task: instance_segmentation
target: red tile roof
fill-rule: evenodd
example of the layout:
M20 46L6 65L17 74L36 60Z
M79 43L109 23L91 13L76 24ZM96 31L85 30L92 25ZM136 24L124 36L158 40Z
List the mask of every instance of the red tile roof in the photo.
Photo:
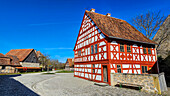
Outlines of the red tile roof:
M11 64L13 65L17 65L15 66L20 65L19 58L18 60L17 56L9 55L6 56L10 57L11 60L12 58Z
M4 57L6 56L1 53L0 54L0 57Z
M23 61L34 49L13 49L9 51L6 55L7 56L8 55L12 55L17 56L18 59L19 57L19 61Z
M93 12L87 11L86 12L94 22L97 26L102 32L102 33L111 38L115 38L127 40L141 42L146 43L148 43L157 44L145 36L140 32L128 23L126 21L119 19L104 15Z
M66 62L67 64L68 62L70 67L74 65L73 59L72 58L68 58Z

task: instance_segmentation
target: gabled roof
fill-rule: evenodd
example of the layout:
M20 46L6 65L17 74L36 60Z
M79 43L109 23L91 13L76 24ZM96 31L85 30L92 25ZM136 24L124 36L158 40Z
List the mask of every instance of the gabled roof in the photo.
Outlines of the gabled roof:
M6 56L1 53L0 54L0 57L4 57Z
M13 49L9 51L6 55L7 57L7 55L11 55L18 56L16 57L20 59L18 60L22 62L24 59L25 61L25 59L34 49Z
M66 62L67 63L69 63L69 67L70 66L74 65L73 59L72 58L68 58Z
M155 44L157 44L145 36L140 32L128 23L126 21L119 19L104 15L89 11L86 10L86 12L93 21L102 32L105 35L110 38L122 39L125 40L133 41L144 43Z

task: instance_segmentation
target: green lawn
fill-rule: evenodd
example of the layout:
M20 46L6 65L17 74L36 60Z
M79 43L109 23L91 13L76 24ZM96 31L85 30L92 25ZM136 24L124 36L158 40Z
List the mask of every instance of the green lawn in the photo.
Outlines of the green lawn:
M56 74L54 73L41 73L44 74Z
M33 73L41 73L41 71L39 72L23 72L20 74L24 74Z
M1 73L0 75L15 75L20 74L22 73Z
M74 71L69 71L64 70L56 72L57 73L74 73Z
M39 72L23 72L19 73L1 73L0 75L11 75L22 74L35 73L41 73Z

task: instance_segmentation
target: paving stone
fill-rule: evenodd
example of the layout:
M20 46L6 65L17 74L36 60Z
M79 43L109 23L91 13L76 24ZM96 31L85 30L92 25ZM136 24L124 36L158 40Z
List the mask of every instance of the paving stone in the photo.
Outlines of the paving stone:
M123 88L114 87L110 86L104 86L106 87L95 85L94 82L82 79L75 77L73 77L73 73L56 73L55 75L45 74L47 75L37 74L25 74L21 76L15 77L4 78L0 78L0 94L4 94L1 96L39 96L37 95L46 96L148 96L153 95L144 92L140 92L136 90L129 89Z

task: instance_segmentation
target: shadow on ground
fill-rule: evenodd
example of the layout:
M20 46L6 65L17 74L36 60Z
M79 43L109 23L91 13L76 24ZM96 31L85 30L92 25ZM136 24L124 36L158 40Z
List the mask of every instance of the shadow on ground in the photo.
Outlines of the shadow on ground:
M17 75L6 75L0 76L0 95L3 96L40 96L34 92L21 83L12 78L12 77L21 76L21 74Z

